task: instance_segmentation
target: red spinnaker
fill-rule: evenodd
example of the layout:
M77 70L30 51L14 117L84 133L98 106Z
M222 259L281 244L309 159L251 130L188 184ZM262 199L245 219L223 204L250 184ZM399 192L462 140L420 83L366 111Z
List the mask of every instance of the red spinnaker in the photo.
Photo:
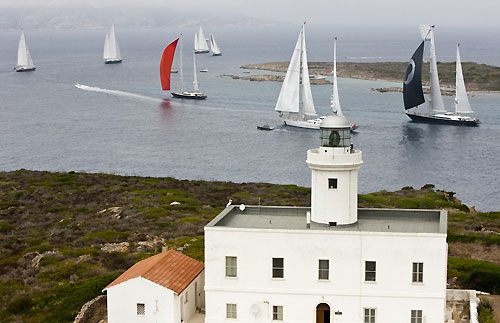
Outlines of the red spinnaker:
M169 44L165 49L162 55L160 65L160 76L162 88L164 90L170 90L170 86L171 70L172 64L177 43L179 39L176 40Z

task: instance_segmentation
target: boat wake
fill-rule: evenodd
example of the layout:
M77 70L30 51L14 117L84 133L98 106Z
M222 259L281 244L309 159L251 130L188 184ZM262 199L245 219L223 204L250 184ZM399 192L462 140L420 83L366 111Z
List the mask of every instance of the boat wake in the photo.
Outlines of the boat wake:
M144 100L148 100L156 102L162 102L162 99L155 98L138 94L124 91L116 90L104 89L102 88L89 86L78 83L77 82L74 86L82 90L94 92L98 92L112 95L119 96L134 98Z

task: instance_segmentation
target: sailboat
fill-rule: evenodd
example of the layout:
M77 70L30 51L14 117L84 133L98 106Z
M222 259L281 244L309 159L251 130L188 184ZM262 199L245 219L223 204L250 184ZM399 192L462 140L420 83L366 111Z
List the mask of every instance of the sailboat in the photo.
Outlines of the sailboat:
M182 34L181 36L180 43L179 66L180 75L181 91L177 92L172 91L171 93L174 98L181 98L190 99L203 100L207 98L207 96L201 92L200 93L199 86L197 76L196 63L196 59L195 52L193 52L193 76L194 74L193 83L193 91L186 91L184 85L183 63L182 60Z
M105 38L103 58L105 64L112 64L121 63L122 61L118 44L116 37L114 25L114 23L112 23L110 31L107 33Z
M305 22L301 28L297 42L282 86L280 92L275 108L278 113L278 117L283 121L285 125L311 129L318 129L323 118L318 118L314 106L309 77L305 39ZM302 75L302 107L300 104L300 81Z
M199 26L199 30L196 34L195 32L194 45L194 50L195 54L202 53L208 53L209 51L208 44L207 46L206 38L203 32L201 25Z
M338 90L337 74L336 61L336 49L337 37L335 37L334 40L333 62L333 72L332 70L333 78L333 87L331 103L332 112L340 116L344 116L340 105ZM355 131L358 127L358 125L354 123L350 123L351 129L351 131ZM319 118L323 118L325 117L321 117Z
M456 86L455 113L448 112L444 105L440 89L434 41L433 26L420 25L423 40L411 58L407 68L403 85L403 98L405 110L416 108L411 111L405 111L406 115L414 122L429 123L476 126L480 123L479 119L468 116L463 114L472 113L465 88L462 71L458 45L457 49L456 76ZM430 88L429 109L427 113L418 113L415 111L419 106L425 102L422 87L421 71L423 58L424 44L426 41L430 41Z
M36 68L34 64L27 44L25 36L24 31L22 31L19 43L18 52L18 57L17 64L16 69L15 67L16 72L32 71L34 71Z
M213 35L210 35L210 47L213 56L221 56L222 54L222 53L219 47L215 41L215 39Z

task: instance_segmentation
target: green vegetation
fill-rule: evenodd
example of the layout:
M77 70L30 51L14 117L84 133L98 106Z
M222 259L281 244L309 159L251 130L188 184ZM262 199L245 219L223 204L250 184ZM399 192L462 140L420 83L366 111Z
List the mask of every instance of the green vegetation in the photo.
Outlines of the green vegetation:
M397 82L402 82L407 68L407 62L339 62L337 65L338 76L342 77L364 79L380 79ZM470 62L462 62L462 66L464 78L468 90L483 91L500 91L500 67ZM456 66L455 62L437 62L441 86L455 88L455 76ZM270 62L272 63L252 64L245 65L241 68L251 69L266 70L280 72L286 72L289 62ZM331 75L332 66L333 62L309 62L309 74ZM429 62L423 64L422 71L422 79L424 84L429 81Z
M263 183L245 183L190 181L170 178L151 178L120 176L103 174L57 173L21 170L12 172L0 172L0 321L71 322L83 304L101 294L101 290L121 273L138 261L160 252L164 246L176 249L200 261L204 260L204 246L203 227L223 210L228 200L232 198L233 204L309 206L311 189L290 185L275 185ZM453 192L435 191L433 185L427 185L420 189L409 187L393 192L384 191L359 195L359 206L364 207L449 209L449 246L459 243L473 246L499 246L500 212L478 213L456 200ZM490 262L450 257L449 278L455 278L460 287L475 288L486 291L499 292L500 266ZM500 263L499 255L494 262Z
M492 308L489 302L485 300L481 300L478 307L478 319L479 323L495 323L495 321L493 313Z

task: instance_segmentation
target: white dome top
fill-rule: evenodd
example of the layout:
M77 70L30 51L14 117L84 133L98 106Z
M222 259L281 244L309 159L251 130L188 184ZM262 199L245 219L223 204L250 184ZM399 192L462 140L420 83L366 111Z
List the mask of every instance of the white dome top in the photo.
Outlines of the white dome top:
M340 116L336 114L335 114L327 116L323 119L321 123L320 128L350 128L351 126L347 119L343 116Z

